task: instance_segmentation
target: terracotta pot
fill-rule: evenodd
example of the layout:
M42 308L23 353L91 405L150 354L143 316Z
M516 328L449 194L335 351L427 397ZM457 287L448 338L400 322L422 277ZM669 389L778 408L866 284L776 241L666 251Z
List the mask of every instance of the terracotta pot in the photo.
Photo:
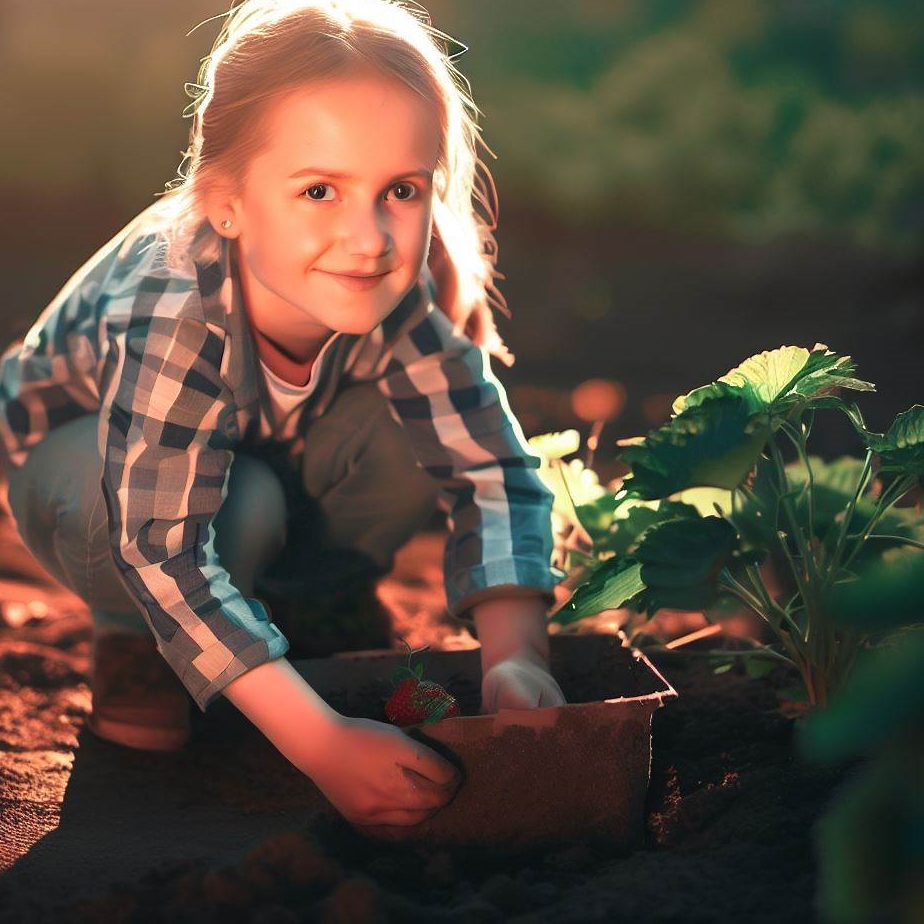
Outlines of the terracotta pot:
M453 801L427 821L415 826L381 826L357 828L374 838L435 843L524 847L579 838L605 838L614 848L632 849L644 836L644 803L649 779L651 755L651 720L655 709L678 694L641 653L624 646L619 635L550 635L550 668L568 700L568 705L527 710L501 710L498 714L480 715L480 649L429 651L422 655L426 677L444 685L459 701L461 716L406 728L406 732L434 749L462 769L463 781ZM294 662L296 669L340 713L386 721L383 708L391 691L390 675L397 665L406 663L406 655L396 650L347 652L328 658Z

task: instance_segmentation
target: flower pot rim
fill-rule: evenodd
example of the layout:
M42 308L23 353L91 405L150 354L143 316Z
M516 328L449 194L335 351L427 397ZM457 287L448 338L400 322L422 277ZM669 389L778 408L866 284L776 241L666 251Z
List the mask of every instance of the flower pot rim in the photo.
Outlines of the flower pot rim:
M522 709L503 708L497 712L474 715L462 715L444 718L436 722L421 722L399 727L406 729L430 729L466 723L475 728L474 723L491 723L499 729L509 725L521 725L535 727L550 726L556 723L558 714L563 710L582 711L615 705L623 706L642 705L656 709L664 705L665 701L676 698L680 695L642 652L626 644L620 644L620 648L627 648L633 659L641 664L663 688L651 692L628 696L619 696L588 702ZM402 653L396 648L377 648L334 653L323 660L361 660L367 658L392 658ZM564 636L571 638L588 637L607 637L617 640L626 636L609 633L587 633L583 636ZM430 649L441 654L472 651L477 649Z

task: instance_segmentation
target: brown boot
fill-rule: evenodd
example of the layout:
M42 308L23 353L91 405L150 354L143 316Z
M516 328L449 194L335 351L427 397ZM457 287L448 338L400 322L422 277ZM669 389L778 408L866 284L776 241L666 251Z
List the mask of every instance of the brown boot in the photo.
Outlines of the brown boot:
M91 680L92 710L86 725L99 737L122 745L143 750L172 751L181 749L189 740L191 732L189 694L158 650L152 635L117 631L95 634L93 648L94 657Z

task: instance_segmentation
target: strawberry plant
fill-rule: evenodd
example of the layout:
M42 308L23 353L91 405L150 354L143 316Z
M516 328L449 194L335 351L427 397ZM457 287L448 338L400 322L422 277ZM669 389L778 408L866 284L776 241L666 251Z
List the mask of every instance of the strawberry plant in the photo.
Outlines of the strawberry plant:
M859 649L876 641L872 635L839 624L830 617L834 589L853 579L856 568L888 555L922 555L924 536L919 511L895 507L924 476L924 407L917 405L899 415L884 434L868 431L858 406L841 396L848 391L874 392L874 385L856 378L853 361L818 344L811 350L790 346L754 355L719 379L675 399L671 420L646 436L620 441L620 457L632 469L620 483L602 488L581 475L595 496L574 499L573 510L584 543L570 543L562 568L580 574L573 595L549 618L563 626L601 611L627 606L649 617L662 608L707 611L732 597L758 615L775 640L746 653L754 658L789 664L799 670L809 702L821 705L846 680ZM808 443L816 413L844 413L865 448L864 458L825 462L809 453ZM541 450L552 434L530 442ZM562 477L566 490L575 478Z
M412 649L405 639L401 640L408 649L408 666L398 666L393 673L391 680L396 687L385 705L385 714L389 721L396 725L404 727L417 724L435 723L444 718L459 716L459 708L456 699L437 683L423 679L423 666L420 662L412 669L411 659L415 653L427 650L430 646L424 646L419 649Z

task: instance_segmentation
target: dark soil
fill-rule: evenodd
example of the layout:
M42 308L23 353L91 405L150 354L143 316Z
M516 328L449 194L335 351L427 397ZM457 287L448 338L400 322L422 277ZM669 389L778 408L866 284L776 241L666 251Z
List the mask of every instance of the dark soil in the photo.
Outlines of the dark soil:
M675 658L655 662L681 695L654 714L652 775L647 806L647 846L627 857L616 854L603 842L570 842L550 851L513 853L490 849L413 847L367 840L337 817L322 816L308 829L275 836L250 852L239 864L216 867L203 861L163 865L138 882L111 889L105 896L54 912L53 919L81 921L259 921L263 922L470 921L792 922L813 920L814 867L811 831L839 776L810 769L793 756L793 721L780 712L774 684L730 672L716 677L702 662Z
M794 922L814 920L815 869L812 830L843 774L802 764L793 747L793 723L778 694L794 677L749 678L735 669L716 676L696 654L649 657L680 695L654 712L652 763L644 846L627 857L605 841L576 840L538 851L390 843L365 838L327 807L317 790L248 725L253 737L233 742L207 716L195 715L194 746L177 759L161 759L97 741L81 727L90 708L88 680L91 630L80 601L46 585L0 584L0 601L42 599L49 615L18 628L0 628L0 924L49 921L330 922L554 921L559 922ZM444 601L438 583L441 536L420 535L409 545L379 592L395 616L395 629L415 647L428 642L436 649L466 642L438 617ZM92 885L65 904L33 881L27 891L15 888L20 863L44 852L47 873L62 880L85 859L66 853L78 848L97 858L110 849L131 854L133 837L149 844L143 856L169 857L180 844L192 859L163 861L140 876L99 891ZM110 779L116 770L121 791L166 773L136 816L124 814L137 798L87 789L96 780ZM197 848L212 819L223 822L228 849ZM197 805L197 830L182 831L184 804ZM258 831L241 850L238 829ZM113 826L100 845L100 839L101 824ZM57 834L58 853L48 851Z

